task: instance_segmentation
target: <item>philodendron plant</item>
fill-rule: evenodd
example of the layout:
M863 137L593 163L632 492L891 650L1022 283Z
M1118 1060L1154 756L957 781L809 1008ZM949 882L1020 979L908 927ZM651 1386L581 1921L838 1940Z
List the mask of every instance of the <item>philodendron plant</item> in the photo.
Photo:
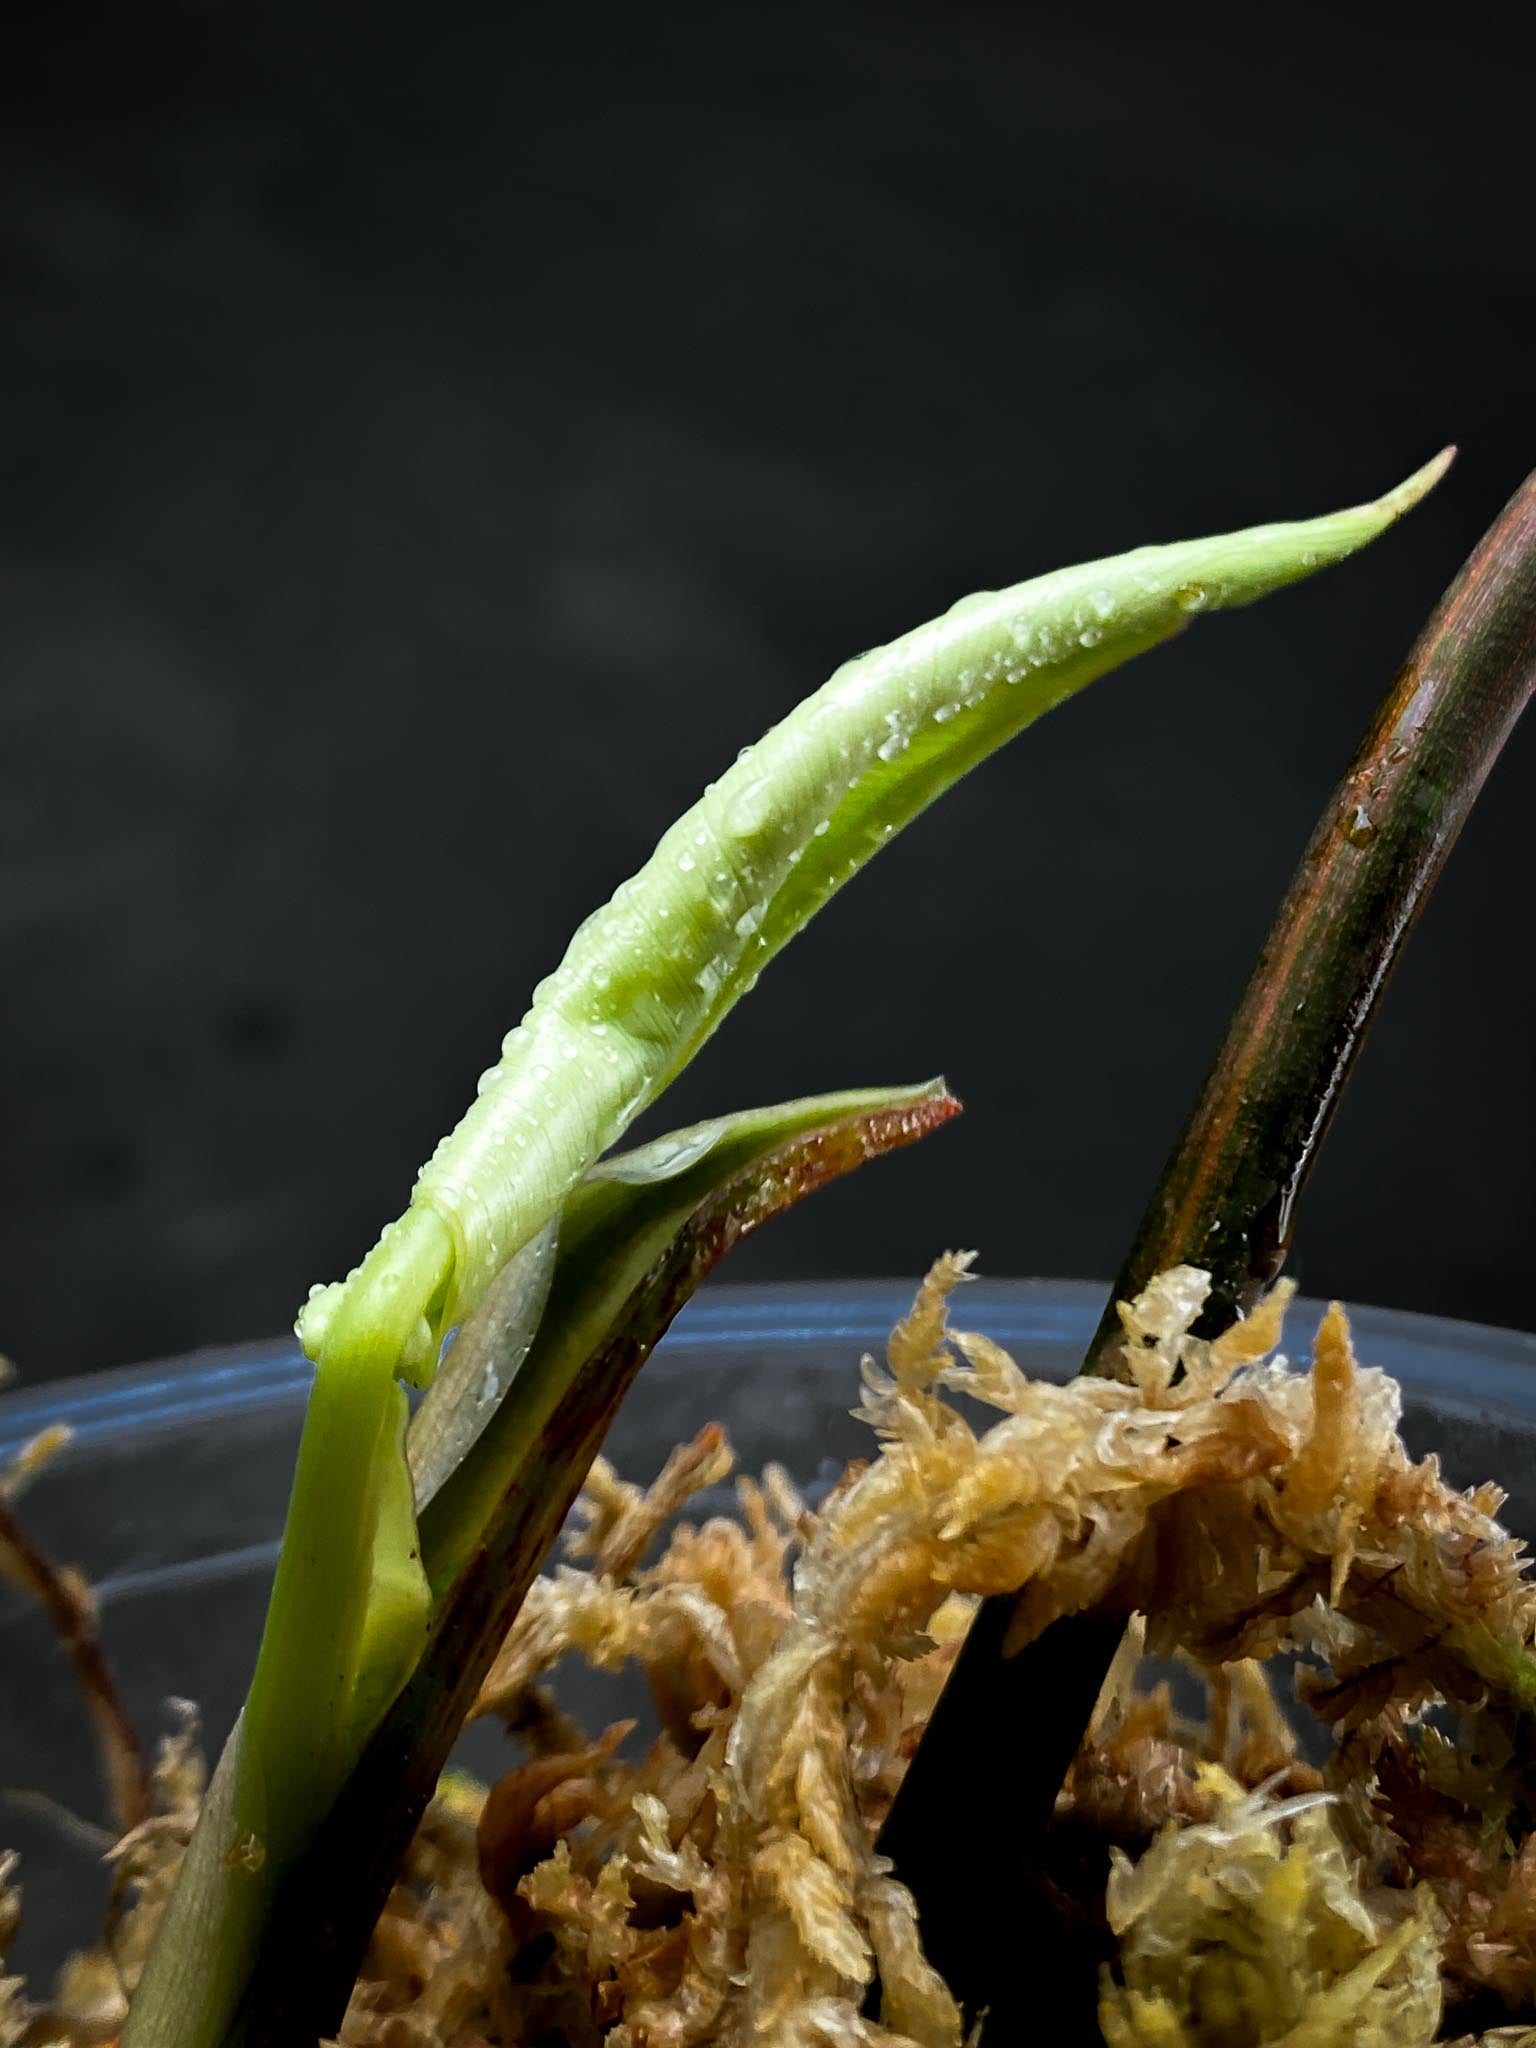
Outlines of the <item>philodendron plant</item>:
M957 1107L939 1084L831 1097L733 1116L604 1158L705 1042L764 966L885 841L1009 737L1096 676L1173 635L1200 612L1245 604L1355 551L1420 499L1444 471L1444 455L1376 502L1327 517L1135 552L965 599L937 620L849 663L741 757L663 837L651 858L580 931L481 1081L477 1100L421 1171L409 1207L344 1283L314 1290L297 1325L315 1373L272 1599L245 1709L229 1742L123 2036L127 2048L215 2048L238 2041L307 2039L333 2024L396 1857L440 1770L471 1692L579 1485L617 1400L692 1285L741 1234L825 1179L939 1124ZM316 1869L334 1875L323 1961L297 1988L280 1980L296 1914L317 1910ZM359 1797L360 1766L375 1789L386 1755L392 1798ZM428 1389L409 1422L406 1386Z

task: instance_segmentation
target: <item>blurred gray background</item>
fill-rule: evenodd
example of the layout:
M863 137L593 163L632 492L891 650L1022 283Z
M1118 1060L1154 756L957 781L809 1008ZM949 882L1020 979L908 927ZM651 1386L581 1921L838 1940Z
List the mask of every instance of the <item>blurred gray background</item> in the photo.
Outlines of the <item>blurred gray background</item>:
M1407 9L1390 40L1097 20L1056 28L1027 6L869 4L393 9L288 2L256 11L200 5L28 10L0 78L0 1346L36 1377L282 1330L310 1280L335 1277L370 1243L568 935L719 768L838 663L965 593L1125 546L1325 509L1378 491L1454 438L1463 456L1436 498L1362 560L1246 614L1214 620L1053 715L914 828L778 963L668 1102L666 1118L945 1069L972 1112L962 1125L841 1185L743 1250L736 1277L913 1274L945 1245L977 1245L991 1274L1109 1275L1192 1096L1314 817L1412 636L1468 548L1536 457L1529 91L1492 8L1453 35ZM1296 1266L1307 1288L1529 1326L1534 729L1500 766L1413 946L1306 1202Z

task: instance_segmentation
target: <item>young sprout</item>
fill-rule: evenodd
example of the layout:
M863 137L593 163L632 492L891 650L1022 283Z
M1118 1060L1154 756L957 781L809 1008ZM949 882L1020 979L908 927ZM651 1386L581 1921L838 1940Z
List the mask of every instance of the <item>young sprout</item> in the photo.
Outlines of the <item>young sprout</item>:
M1448 451L1378 501L1323 518L1135 552L965 599L938 619L847 664L736 762L661 840L650 860L583 927L482 1080L477 1100L421 1171L408 1209L343 1284L314 1291L298 1325L316 1369L279 1565L251 1691L215 1807L234 1840L261 1845L245 1861L244 1935L229 1939L181 1899L170 1917L220 1945L220 1961L171 2026L136 2015L165 2003L140 1993L125 2043L187 2048L221 2040L242 1990L237 1950L329 1808L369 1733L414 1669L434 1608L418 1551L401 1382L429 1383L446 1335L471 1314L499 1272L553 1223L589 1168L683 1068L778 951L893 834L1022 727L1100 674L1176 633L1200 612L1243 605L1354 552L1420 499L1445 471Z
M549 1219L584 1170L682 1070L766 964L881 846L977 763L1052 706L1115 666L1176 634L1197 612L1242 606L1357 550L1433 488L1451 459L1447 450L1379 501L1315 521L1270 525L1198 542L1147 548L963 599L940 618L848 663L744 754L662 838L650 860L582 928L481 1081L479 1098L422 1169L408 1212L345 1283L315 1291L298 1324L312 1358L351 1327L367 1327L374 1356L413 1380L430 1376L440 1339L474 1304L497 1269Z

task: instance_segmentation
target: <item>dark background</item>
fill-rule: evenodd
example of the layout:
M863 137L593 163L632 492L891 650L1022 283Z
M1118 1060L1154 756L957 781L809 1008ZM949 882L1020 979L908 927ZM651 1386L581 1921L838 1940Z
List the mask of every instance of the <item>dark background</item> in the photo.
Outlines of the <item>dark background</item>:
M1108 1274L1197 1084L1311 822L1429 606L1536 454L1529 87L1492 9L1439 29L1254 35L1150 10L1142 28L1054 27L1030 7L880 5L380 9L315 5L28 10L0 84L0 806L0 1342L31 1375L93 1367L283 1328L309 1280L340 1275L370 1243L566 938L714 773L844 657L983 587L1130 545L1326 509L1377 492L1453 438L1464 454L1436 498L1361 560L1245 614L1213 620L1047 719L910 832L775 967L665 1106L668 1120L805 1091L946 1072L972 1107L965 1124L823 1196L740 1254L735 1275L915 1274L944 1245L977 1244L990 1273ZM1296 1267L1307 1288L1530 1326L1532 729L1496 773L1400 976L1306 1204Z

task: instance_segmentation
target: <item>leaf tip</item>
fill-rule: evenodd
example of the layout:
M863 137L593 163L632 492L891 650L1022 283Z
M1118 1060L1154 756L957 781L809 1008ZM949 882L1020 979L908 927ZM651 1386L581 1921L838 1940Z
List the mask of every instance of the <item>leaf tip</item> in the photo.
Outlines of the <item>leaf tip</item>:
M1371 509L1381 515L1384 523L1390 523L1419 504L1442 479L1455 459L1458 451L1454 444L1448 444L1432 458L1391 490L1381 496Z
M914 1093L935 1126L963 1113L964 1105L951 1089L943 1074L933 1077L921 1085Z
M907 1141L925 1136L963 1113L963 1104L951 1090L943 1077L939 1076L915 1090L906 1105L894 1111L887 1120L889 1128L901 1131Z

